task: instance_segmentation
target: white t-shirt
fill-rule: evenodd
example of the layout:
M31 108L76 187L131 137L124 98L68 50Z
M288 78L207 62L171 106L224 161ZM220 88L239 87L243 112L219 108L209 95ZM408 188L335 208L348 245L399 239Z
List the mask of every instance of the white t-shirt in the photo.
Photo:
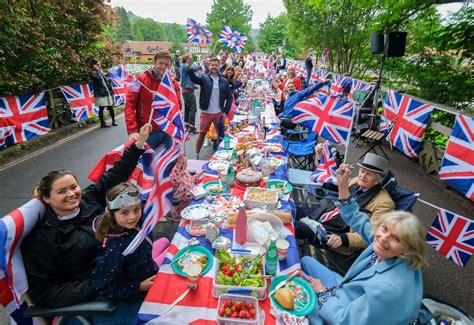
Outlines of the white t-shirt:
M221 110L219 104L220 100L219 83L219 77L217 76L210 75L213 81L213 86L209 104L208 110L203 112L210 114L214 114L221 113Z

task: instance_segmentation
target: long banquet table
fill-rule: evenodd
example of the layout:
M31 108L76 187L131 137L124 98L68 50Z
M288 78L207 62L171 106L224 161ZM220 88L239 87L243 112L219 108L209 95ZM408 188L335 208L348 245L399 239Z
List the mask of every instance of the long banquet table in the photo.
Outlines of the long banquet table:
M181 249L186 247L188 240L193 237L185 230L190 221L182 220L179 225L171 243L164 262L157 275L139 311L138 318L138 323L163 324L216 324L218 299L213 296L213 280L217 271L217 259L214 258L213 266L208 273L200 277L197 290L191 290L186 297L168 312L162 315L178 297L182 295L187 289L187 279L174 273L170 265L174 255ZM277 275L288 274L300 269L300 262L292 223L285 225L284 233L290 244L288 254L285 260L279 262ZM275 171L275 173L270 175L270 179L278 179L287 180L288 173L287 156L282 147L281 152L272 154L283 162ZM279 130L278 122L275 118L272 123L266 123L270 128L266 136L265 143L271 143L277 146L280 145L282 137ZM275 324L275 319L270 313L270 299L260 300L258 305L265 313L265 324ZM202 168L205 172L202 183L218 179L218 175L205 164ZM295 208L293 200L289 197L287 201L280 200L282 210L291 211L294 218ZM227 227L223 226L219 235L224 236L233 241L234 227ZM243 200L244 189L234 186L232 190L232 198ZM199 236L200 246L207 248L215 257L215 251L211 248L211 244L205 240L205 236ZM269 117L274 115L272 106L267 102L265 113ZM252 132L254 126L250 126L240 132ZM242 117L236 114L232 123L237 122ZM205 199L191 201L191 204L196 204L201 202ZM238 247L237 243L233 243L233 247ZM215 160L215 155L209 160ZM266 183L262 185L266 187Z

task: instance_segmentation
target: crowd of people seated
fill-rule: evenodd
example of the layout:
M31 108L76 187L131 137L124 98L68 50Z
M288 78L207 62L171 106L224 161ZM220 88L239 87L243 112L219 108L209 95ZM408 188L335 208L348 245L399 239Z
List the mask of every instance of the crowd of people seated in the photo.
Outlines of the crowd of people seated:
M47 206L45 216L25 240L21 248L29 283L29 293L35 305L42 307L60 307L98 299L108 299L120 302L119 309L108 321L117 324L131 323L163 260L169 243L168 239L145 240L134 253L123 257L122 253L137 234L142 211L138 188L126 182L144 151L146 141L154 148L162 144L169 146L172 139L162 131L147 123L152 97L143 86L157 89L165 70L171 66L172 59L169 53L160 51L155 57L153 68L137 76L141 83L130 86L125 109L127 130L133 143L125 151L122 158L94 184L82 189L74 173L66 170L53 171L42 177L34 192ZM342 163L336 173L339 199L310 215L298 215L297 219L308 217L317 221L324 215L338 209L331 225L326 223L327 236L323 238L307 223L295 219L296 237L343 254L361 253L344 277L332 271L310 256L302 257L301 264L304 275L318 295L318 305L309 317L310 324L406 324L417 317L423 292L421 268L425 263L424 235L420 221L410 213L394 210L395 205L389 194L381 187L381 181L388 168L387 159L368 153L359 165L358 175L352 178L352 167ZM194 63L191 55L187 54L178 59L180 80L173 83L178 94L184 98L185 124L192 134L196 131L195 115L197 106L201 109L199 133L194 157L198 158L203 141L211 123L222 124L243 97L249 78L265 78L271 86L271 94L276 112L280 114L282 127L292 128L292 109L299 102L311 96L319 89L330 84L330 79L303 88L301 78L296 75L294 67L288 67L284 54L263 56L251 55L228 55L222 51L217 58L208 58L199 64ZM180 205L173 207L172 215L179 219L179 211L191 201L188 191L201 175L190 176L186 171L186 157L181 156L177 161L172 174L175 195L181 198ZM197 104L194 93L196 85L200 85L200 100ZM96 318L94 322L99 323L104 319Z

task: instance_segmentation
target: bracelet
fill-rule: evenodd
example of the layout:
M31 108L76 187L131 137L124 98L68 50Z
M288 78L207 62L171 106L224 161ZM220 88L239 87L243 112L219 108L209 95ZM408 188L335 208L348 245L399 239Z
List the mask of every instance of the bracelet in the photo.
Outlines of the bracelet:
M354 198L350 197L349 197L345 199L338 199L334 201L334 205L337 207L340 207L348 204L354 202Z

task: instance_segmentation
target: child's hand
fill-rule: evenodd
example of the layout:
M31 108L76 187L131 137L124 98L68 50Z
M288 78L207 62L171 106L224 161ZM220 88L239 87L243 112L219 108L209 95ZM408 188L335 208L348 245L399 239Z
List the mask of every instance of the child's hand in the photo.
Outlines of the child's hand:
M150 133L152 130L152 125L148 123L146 124L145 124L140 128L138 138L135 143L136 146L141 149L145 149L144 144L148 138Z
M157 275L154 275L144 280L140 283L140 287L139 290L141 291L145 291L145 292L149 291L150 288L153 283L153 281L156 276Z

